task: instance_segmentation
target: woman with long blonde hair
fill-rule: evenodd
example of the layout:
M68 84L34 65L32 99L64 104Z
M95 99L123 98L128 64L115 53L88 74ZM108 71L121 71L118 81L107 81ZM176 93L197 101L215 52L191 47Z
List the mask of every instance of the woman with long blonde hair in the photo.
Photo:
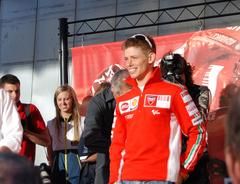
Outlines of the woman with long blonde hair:
M81 122L81 118L79 112L79 106L75 92L71 86L67 85L62 85L57 88L54 95L54 101L56 113L56 117L48 122L47 126L52 140L51 146L48 150L49 163L52 168L53 182L57 184L61 183L72 184L78 184L80 175L80 162L78 152L78 145L79 141L82 131Z

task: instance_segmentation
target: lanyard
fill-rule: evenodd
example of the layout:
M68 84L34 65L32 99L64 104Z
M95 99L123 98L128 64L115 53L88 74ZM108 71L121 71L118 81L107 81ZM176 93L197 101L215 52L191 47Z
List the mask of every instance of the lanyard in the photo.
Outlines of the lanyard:
M64 158L65 172L65 176L66 184L67 184L69 179L68 174L68 161L67 146L67 131L68 119L66 118L64 118ZM78 155L77 154L77 158L79 166L81 167L80 159Z
M65 170L65 174L66 184L67 184L68 179L69 181L68 174L68 166L67 151L67 127L68 119L66 118L64 118L64 160Z

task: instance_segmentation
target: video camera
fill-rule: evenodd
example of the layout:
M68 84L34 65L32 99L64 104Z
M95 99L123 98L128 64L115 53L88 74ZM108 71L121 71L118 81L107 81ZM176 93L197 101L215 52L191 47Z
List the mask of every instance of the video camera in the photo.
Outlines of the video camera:
M187 63L185 59L179 54L167 53L162 59L160 65L161 70L162 74L162 77L166 80L175 83L179 83L184 84L184 79L183 81L182 74L184 73L187 66Z

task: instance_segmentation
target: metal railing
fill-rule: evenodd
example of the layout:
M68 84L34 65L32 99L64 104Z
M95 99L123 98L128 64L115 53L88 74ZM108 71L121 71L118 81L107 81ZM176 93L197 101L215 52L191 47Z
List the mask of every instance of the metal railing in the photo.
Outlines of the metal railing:
M108 32L139 28L146 27L180 23L184 22L204 20L213 18L217 18L231 16L240 14L240 7L239 0L220 0L216 1L208 2L203 3L191 4L184 6L180 6L162 9L159 9L134 13L112 16L89 19L68 22L66 18L59 18L59 31L60 43L59 56L60 66L61 84L68 83L68 37L78 36ZM76 32L70 33L68 28L75 25L77 27Z

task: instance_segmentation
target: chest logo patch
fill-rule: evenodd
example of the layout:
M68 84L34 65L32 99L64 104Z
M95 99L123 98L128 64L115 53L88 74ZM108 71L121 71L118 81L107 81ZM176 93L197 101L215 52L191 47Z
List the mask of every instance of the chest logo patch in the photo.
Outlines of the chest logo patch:
M155 95L146 95L146 101L145 106L154 107L156 106L157 100L157 95L153 96Z
M135 97L126 101L119 102L119 109L121 114L124 113L132 111L136 109L137 109L139 101L139 96Z
M123 103L120 108L122 112L123 111L127 111L129 107L129 105L126 101L126 103Z
M160 112L158 110L154 110L153 108L152 113L155 117L155 115L160 115Z
M135 110L138 106L139 97L136 97L130 100L131 102L130 110Z
M150 94L146 94L145 97L144 103L144 107L152 107L165 108L169 109L170 108L171 100L171 96L169 95L158 95Z

